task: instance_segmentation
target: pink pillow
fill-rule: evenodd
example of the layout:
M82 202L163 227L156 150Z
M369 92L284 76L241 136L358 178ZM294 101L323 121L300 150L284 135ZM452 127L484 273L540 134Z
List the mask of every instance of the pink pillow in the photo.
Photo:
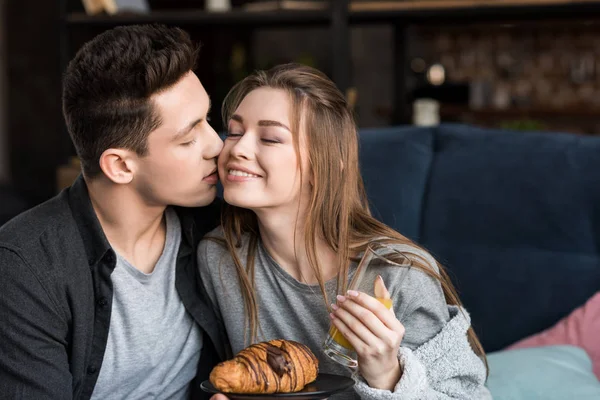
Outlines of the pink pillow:
M511 349L565 344L578 346L582 348L587 352L591 359L593 364L594 373L600 380L600 291L593 295L584 305L576 309L569 315L561 320L551 328L529 337L521 340L507 348Z

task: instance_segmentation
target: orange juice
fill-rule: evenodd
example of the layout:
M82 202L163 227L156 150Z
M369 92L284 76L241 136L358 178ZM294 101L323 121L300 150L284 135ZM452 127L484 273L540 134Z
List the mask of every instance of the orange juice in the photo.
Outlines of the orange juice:
M353 347L335 326L332 325L330 329L329 334L333 340L343 347L353 351ZM387 309L391 309L393 304L392 299L377 298L377 300L383 304Z

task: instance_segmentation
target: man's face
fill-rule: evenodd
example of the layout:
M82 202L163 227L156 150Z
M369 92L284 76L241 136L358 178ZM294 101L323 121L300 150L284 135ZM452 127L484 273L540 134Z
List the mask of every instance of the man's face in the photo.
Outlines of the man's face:
M210 108L210 100L202 84L192 71L170 88L151 97L162 119L162 125L148 136L148 152L146 156L138 158L136 171L133 182L137 191L148 205L155 206L176 205L190 207L207 205L214 200L216 193L216 185L218 178L216 160L224 144L206 119Z

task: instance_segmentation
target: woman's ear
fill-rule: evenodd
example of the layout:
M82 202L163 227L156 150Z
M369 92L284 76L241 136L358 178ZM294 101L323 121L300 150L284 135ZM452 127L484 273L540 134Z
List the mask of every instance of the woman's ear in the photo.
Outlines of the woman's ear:
M110 148L103 152L99 161L100 167L106 177L115 183L120 184L127 184L132 182L135 168L135 161L131 151L123 149L114 149Z

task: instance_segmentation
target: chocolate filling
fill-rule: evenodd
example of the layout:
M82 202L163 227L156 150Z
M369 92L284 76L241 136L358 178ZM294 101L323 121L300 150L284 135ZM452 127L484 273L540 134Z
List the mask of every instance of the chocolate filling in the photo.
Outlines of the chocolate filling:
M267 362L273 370L280 378L286 373L291 372L292 366L285 358L282 351L278 348L270 344L267 344Z

